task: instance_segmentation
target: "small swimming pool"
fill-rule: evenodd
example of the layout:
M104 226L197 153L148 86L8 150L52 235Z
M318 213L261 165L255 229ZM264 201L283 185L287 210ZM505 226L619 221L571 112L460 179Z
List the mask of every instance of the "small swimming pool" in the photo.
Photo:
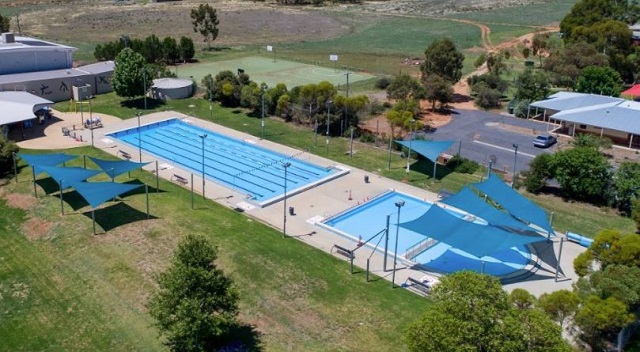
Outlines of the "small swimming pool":
M266 149L247 141L238 140L185 122L175 118L139 127L139 133L137 127L108 134L136 148L140 145L141 149L179 167L184 168L198 176L202 174L204 153L204 172L206 178L242 193L262 207L284 195L285 179L284 163L290 163L286 173L287 193L292 194L339 176L344 172L334 168L324 168L298 158Z
M399 227L398 238L398 256L413 263L417 263L430 270L446 273L451 273L463 270L469 270L497 276L507 275L523 268L530 262L531 254L526 246L520 246L497 252L489 256L478 258L441 242L433 241L421 234ZM364 242L386 228L386 218L390 215L389 240L388 249L392 256L395 246L395 237L397 229L398 213L396 202L401 201L406 202L400 212L400 223L416 219L426 212L434 204L396 191L390 191L365 203L325 220L322 225L342 235L357 240L361 237ZM379 251L384 251L384 239L378 242L383 236L379 236L367 244ZM462 218L468 215L447 209L449 213ZM437 223L432 225L437 228Z

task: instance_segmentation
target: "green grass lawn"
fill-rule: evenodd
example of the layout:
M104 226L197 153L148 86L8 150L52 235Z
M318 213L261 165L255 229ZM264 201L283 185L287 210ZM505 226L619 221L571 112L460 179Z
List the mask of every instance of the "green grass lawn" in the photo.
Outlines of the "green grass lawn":
M153 276L165 267L178 239L185 233L202 233L219 247L220 264L234 279L240 292L242 320L258 328L266 350L295 350L314 351L337 350L364 351L391 351L404 350L402 335L407 324L416 319L428 309L429 301L404 289L392 289L389 282L375 278L373 282L366 283L363 271L350 276L346 262L293 239L283 240L280 232L237 212L212 202L198 199L195 210L190 210L190 192L162 179L159 192L150 194L152 220L145 220L145 192L135 192L117 204L109 202L96 212L99 234L103 223L110 228L106 234L92 235L90 209L74 192L66 192L65 215L60 215L60 204L55 192L34 199L30 179L30 168L21 168L18 184L11 182L1 187L5 195L0 201L0 245L3 249L0 262L0 300L2 319L0 334L3 338L3 349L14 351L55 350L163 350L144 305L154 286ZM108 157L103 152L86 148L77 148L63 152ZM155 186L155 176L137 170L133 176ZM124 174L115 181L124 182L131 180ZM68 165L82 165L80 158Z

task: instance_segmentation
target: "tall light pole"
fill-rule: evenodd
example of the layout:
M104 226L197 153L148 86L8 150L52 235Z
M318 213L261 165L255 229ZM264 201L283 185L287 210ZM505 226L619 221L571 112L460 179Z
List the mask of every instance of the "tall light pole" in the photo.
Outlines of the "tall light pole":
M326 135L326 153L328 156L329 146L329 136L330 116L330 110L332 102L333 101L329 99L326 104L327 104L327 116Z
M264 101L266 91L268 86L263 84L261 88L261 94L262 92L261 101L261 139L264 139L265 123L264 119L265 117L265 99Z
M203 134L198 136L202 139L202 191L203 199L205 199L205 139L207 138L207 134Z
M518 144L513 144L514 150L514 160L513 175L512 186L512 190L515 186L516 178L516 167L517 163L518 147L519 147Z
M146 76L146 66L144 66L143 69L143 75L144 93L144 109L146 112L147 108L147 95Z
M405 202L402 200L395 202L395 206L398 208L397 219L396 232L395 241L394 260L392 278L392 287L395 287L395 277L397 261L398 242L399 232L400 216L400 212L401 208L405 205Z
M410 121L410 135L409 148L409 152L407 156L407 163L406 172L409 173L410 169L410 163L412 146L413 134L413 126L416 120L412 119Z
M209 100L210 104L209 108L210 112L210 121L213 121L213 116L212 99L212 88L210 85L209 90Z
M93 130L95 126L94 125L94 121L92 113L92 106L91 101L93 97L93 96L90 95L88 98L89 106L89 113L90 119L91 125L90 123L91 135L91 144L93 148L94 146L94 132Z
M283 222L283 238L286 238L286 232L287 212L287 185L288 173L288 169L291 165L290 161L285 163L283 164L284 170L284 195Z
M139 112L136 113L137 118L138 128L138 138L139 156L139 162L142 162L141 151L141 128L140 117L141 113Z

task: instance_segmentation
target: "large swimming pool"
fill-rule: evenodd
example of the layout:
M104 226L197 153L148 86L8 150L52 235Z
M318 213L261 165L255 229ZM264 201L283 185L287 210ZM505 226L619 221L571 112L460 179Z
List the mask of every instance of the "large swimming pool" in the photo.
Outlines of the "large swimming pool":
M171 119L146 125L112 133L108 135L120 140L135 148L139 146L142 150L179 167L184 168L198 176L202 174L204 153L204 172L206 178L242 193L260 205L265 205L284 194L285 186L285 163L291 163L286 172L287 193L291 194L339 176L343 171L333 168L324 168L290 155L286 155L263 148L247 141L238 140L191 124L177 119Z
M497 276L507 275L523 268L530 262L531 254L526 246L520 246L497 252L491 255L479 258L440 242L433 241L423 235L400 227L398 234L398 256L410 262L419 264L430 270L445 273L451 273L463 270L471 270ZM390 191L365 203L325 220L321 225L331 229L340 234L357 240L361 237L364 242L386 228L386 216L390 216L390 232L388 248L390 255L393 255L398 219L398 209L395 203L399 201L406 202L400 212L400 223L416 219L426 212L433 204L424 200L394 191ZM382 252L384 240L379 241L381 237L377 237L367 245ZM463 218L466 214L448 210L451 214ZM439 226L435 222L434 227Z

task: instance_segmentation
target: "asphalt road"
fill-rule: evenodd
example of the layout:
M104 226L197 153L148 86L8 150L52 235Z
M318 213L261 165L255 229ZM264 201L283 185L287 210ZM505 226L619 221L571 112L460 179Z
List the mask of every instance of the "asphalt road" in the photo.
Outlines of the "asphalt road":
M434 140L462 141L451 147L447 153L456 155L459 147L461 156L486 165L493 159L492 168L503 170L509 173L513 172L514 162L516 163L516 170L520 172L528 169L528 165L534 157L542 153L553 153L558 145L543 149L532 146L534 136L529 132L535 129L540 134L545 133L547 127L545 123L482 111L468 110L455 110L452 121L434 132L424 133L425 137ZM523 131L517 132L508 129L509 125L527 129L528 134ZM516 159L514 144L518 146Z

